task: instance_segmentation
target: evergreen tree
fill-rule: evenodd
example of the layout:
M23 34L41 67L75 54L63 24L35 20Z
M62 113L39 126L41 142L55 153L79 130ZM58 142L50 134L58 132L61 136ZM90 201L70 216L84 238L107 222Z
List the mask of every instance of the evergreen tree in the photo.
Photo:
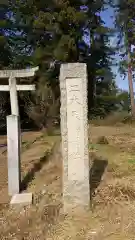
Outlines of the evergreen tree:
M89 103L89 111L94 109L94 104L100 103L96 98L110 95L113 83L114 83L113 76L111 69L112 60L111 57L115 51L108 46L110 29L106 28L100 16L100 12L104 9L105 4L103 0L94 0L90 1L74 0L46 1L26 0L25 2L20 0L16 1L10 0L9 5L10 10L12 13L12 17L10 17L10 22L5 27L10 31L9 38L10 49L12 54L12 59L9 64L14 68L23 68L30 65L36 65L40 66L40 70L35 80L37 85L36 97L29 99L29 96L23 95L23 98L31 101L30 106L37 103L42 106L36 108L39 112L43 110L43 104L39 104L44 102L44 108L50 110L53 102L59 102L59 74L60 64L64 62L83 62L87 63L88 69L88 81ZM50 92L51 101L46 100L46 92ZM103 111L105 106L102 104ZM48 104L50 104L50 108L48 108ZM97 112L100 116L100 111Z
M112 33L112 29L110 29L104 26L104 22L101 18L100 13L104 8L105 7L105 3L104 1L100 1L96 1L88 2L87 9L88 9L87 13L88 19L88 29L90 36L89 53L87 56L87 61L89 76L89 80L88 84L89 90L89 95L92 97L89 97L89 108L90 110L92 106L92 111L93 113L93 109L97 108L97 106L98 102L102 101L102 96L106 94L106 95L106 96L111 94L110 93L107 89L109 89L108 87L112 85L114 81L113 78L113 74L111 68L113 58L114 50L109 45L109 38ZM102 105L103 109L100 110L104 112L104 108L102 103ZM100 116L100 112L99 110L95 112L98 113ZM105 92L105 87L106 89L106 93ZM94 95L91 94L94 93ZM93 104L95 103L96 105Z
M123 50L123 52L121 56L122 57L122 61L120 63L120 69L125 75L126 71L128 73L128 77L129 89L130 94L131 108L132 115L135 119L135 106L134 99L133 80L134 62L134 54L132 54L131 49L132 45L134 45L135 36L134 33L135 26L134 19L134 14L135 4L133 0L127 0L121 1L123 0L118 0L118 3L116 7L117 11L117 15L116 24L118 28L119 36L119 43L122 43L121 46Z
M8 40L8 31L6 31L5 27L7 24L9 20L8 21L8 16L7 16L9 9L8 10L8 5L3 3L4 4L0 4L0 69L2 69L7 68L10 64L11 59L11 55L10 48Z

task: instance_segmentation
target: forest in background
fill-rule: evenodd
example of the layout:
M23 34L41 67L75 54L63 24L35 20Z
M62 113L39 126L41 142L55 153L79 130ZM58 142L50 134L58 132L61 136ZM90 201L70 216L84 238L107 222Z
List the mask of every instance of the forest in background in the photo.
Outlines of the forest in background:
M23 69L28 67L39 66L39 70L32 82L36 84L36 93L30 93L22 92L18 93L19 105L22 127L27 128L36 126L40 129L47 128L57 122L59 123L60 97L59 78L60 65L63 63L84 62L87 64L88 78L88 107L90 119L100 118L104 118L114 112L131 112L133 117L135 116L134 95L133 89L134 67L134 53L133 49L135 36L134 31L134 24L135 4L133 0L118 0L114 1L100 0L45 0L7 0L0 4L0 70L7 69ZM115 76L112 70L112 66L116 65L116 59L118 52L121 58L119 65L119 70L123 75L128 74L129 88L129 93L118 88L115 81ZM6 115L10 114L9 93L5 93L0 92L0 130L5 129ZM114 8L114 13L113 19L115 27L112 29L105 26L100 13L109 7ZM111 46L109 38L117 35L117 46ZM30 84L31 79L27 79Z

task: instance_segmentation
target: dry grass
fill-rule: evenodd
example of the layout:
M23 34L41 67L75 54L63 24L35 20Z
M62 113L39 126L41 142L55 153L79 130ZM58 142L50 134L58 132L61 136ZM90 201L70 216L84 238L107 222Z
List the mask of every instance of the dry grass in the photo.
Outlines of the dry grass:
M5 239L28 240L67 240L65 239L78 240L135 240L135 154L134 147L135 131L134 127L126 125L117 127L93 126L90 127L90 146L89 146L93 172L91 181L92 199L92 207L91 211L87 212L80 208L77 212L71 213L64 215L61 208L62 204L61 193L62 195L62 165L61 156L59 148L59 144L53 149L53 153L49 159L45 156L50 152L55 142L59 140L58 136L43 137L41 133L25 133L22 140L30 146L23 149L22 156L22 177L27 176L27 173L34 169L34 174L31 178L27 178L28 182L25 191L34 192L34 204L28 208L19 208L13 209L9 208L7 194L6 155L1 154L0 169L0 196L4 195L3 204L0 205L0 240ZM99 138L104 136L107 140L107 144L97 144Z
M97 118L90 121L90 123L98 126L111 126L115 125L122 126L123 124L124 123L129 124L133 124L131 125L135 124L134 118L133 120L132 117L127 111L123 111L121 112L115 112L111 113L104 118L97 117Z

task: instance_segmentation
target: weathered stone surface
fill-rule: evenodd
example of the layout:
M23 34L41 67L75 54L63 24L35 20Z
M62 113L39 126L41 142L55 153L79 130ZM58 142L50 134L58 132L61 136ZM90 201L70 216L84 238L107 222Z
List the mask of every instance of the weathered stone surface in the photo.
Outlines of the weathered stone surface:
M89 207L90 200L89 179L89 168L88 145L88 135L87 112L87 80L86 65L81 63L76 63L72 64L65 64L61 66L60 78L61 100L61 124L62 146L63 168L63 194L64 208L66 209L68 205L71 207L84 206Z
M11 196L15 194L19 193L20 189L20 182L21 178L20 169L20 122L19 117L14 115L9 115L11 116L7 116L7 147L8 165L8 192Z
M20 194L15 194L12 198L10 202L10 205L18 205L19 204L24 206L32 204L32 193L24 193Z
M36 71L38 71L39 67L35 67L35 68L24 69L20 70L1 70L0 73L0 78L8 78L12 77L19 78L30 77L34 76Z
M34 84L32 85L16 85L17 92L18 91L35 91L36 89L35 85ZM0 85L0 91L10 91L10 89L9 85Z

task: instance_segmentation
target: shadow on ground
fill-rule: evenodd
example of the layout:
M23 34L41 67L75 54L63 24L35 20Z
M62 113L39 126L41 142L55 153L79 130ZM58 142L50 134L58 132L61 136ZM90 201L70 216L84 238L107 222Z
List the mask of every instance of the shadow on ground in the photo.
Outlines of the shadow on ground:
M30 182L32 182L32 181L34 178L36 173L41 170L43 165L47 162L52 154L52 151L47 151L44 156L40 158L38 162L34 163L34 166L30 170L25 176L21 183L21 191L26 190Z
M92 200L95 195L95 191L98 187L99 186L102 179L102 177L108 164L108 161L106 160L95 158L97 159L94 159L92 166L90 170L90 196L91 202Z

